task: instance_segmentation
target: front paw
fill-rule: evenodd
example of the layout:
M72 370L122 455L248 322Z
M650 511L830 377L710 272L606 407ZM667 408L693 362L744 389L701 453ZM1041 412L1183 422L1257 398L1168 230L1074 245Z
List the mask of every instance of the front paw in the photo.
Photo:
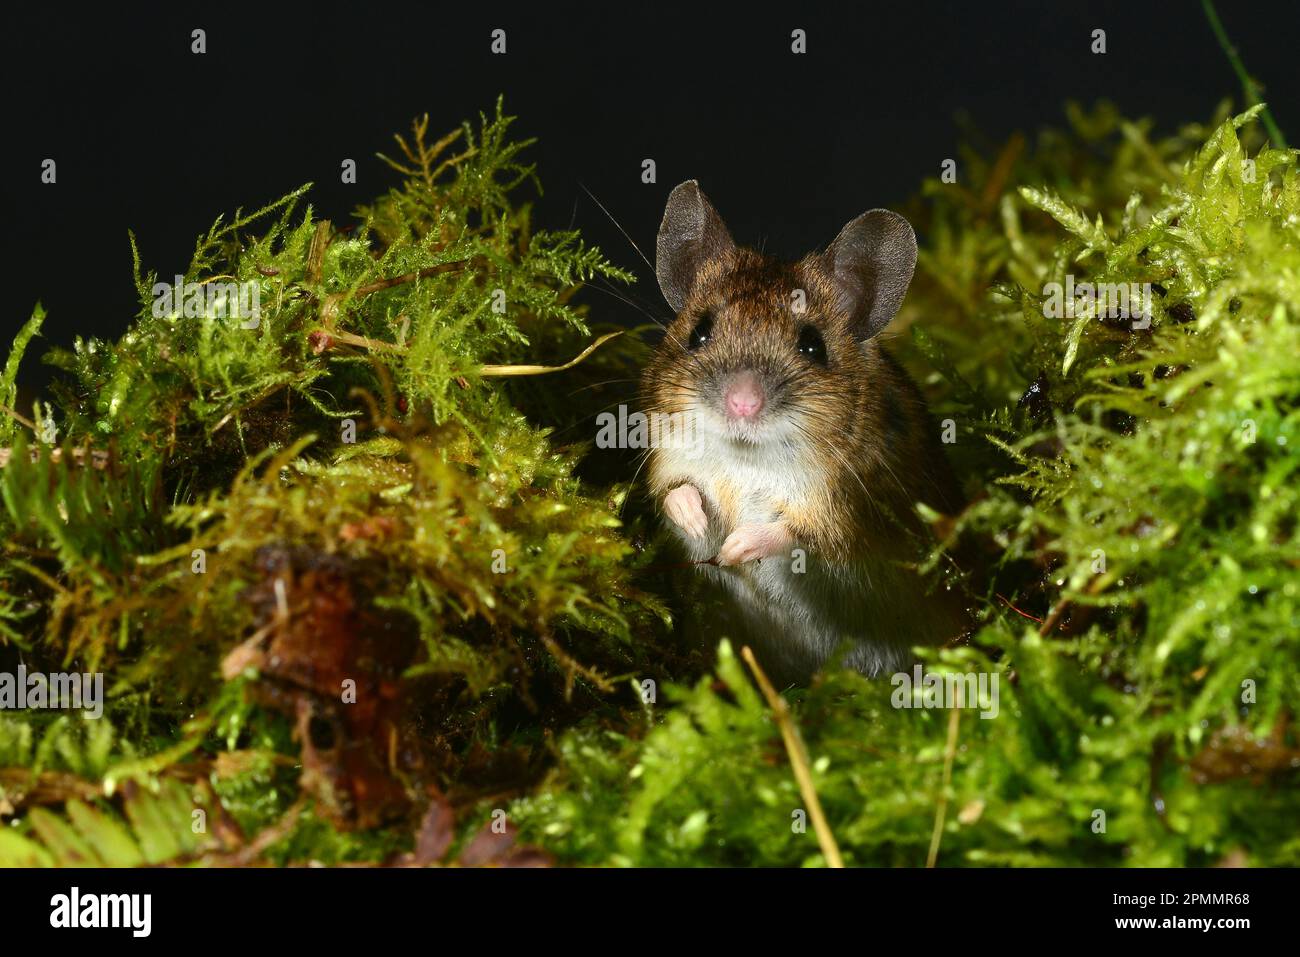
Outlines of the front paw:
M719 552L718 561L722 566L736 565L785 553L793 542L787 529L780 522L742 526L733 531L724 542Z
M663 506L666 515L691 538L702 539L708 531L708 521L703 508L701 495L693 485L685 484L670 491L665 497Z

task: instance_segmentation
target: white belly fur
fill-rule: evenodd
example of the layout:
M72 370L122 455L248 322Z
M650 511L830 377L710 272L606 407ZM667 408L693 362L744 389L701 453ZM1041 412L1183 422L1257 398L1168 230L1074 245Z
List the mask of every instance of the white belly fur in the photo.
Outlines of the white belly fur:
M912 661L911 646L929 642L933 626L923 591L917 578L887 561L867 558L851 564L831 565L796 541L794 548L805 548L804 571L795 572L792 554L731 567L698 564L697 571L727 595L730 614L724 625L732 642L752 644L775 681L800 682L828 663L840 647L843 653L842 664L870 675L905 669ZM787 467L778 476L755 460L707 455L691 461L692 484L701 492L710 527L703 539L692 539L673 523L668 523L691 560L699 562L716 556L725 538L740 525L773 522L780 503L805 498L814 471ZM720 482L732 488L747 488L735 520L727 523L717 509Z

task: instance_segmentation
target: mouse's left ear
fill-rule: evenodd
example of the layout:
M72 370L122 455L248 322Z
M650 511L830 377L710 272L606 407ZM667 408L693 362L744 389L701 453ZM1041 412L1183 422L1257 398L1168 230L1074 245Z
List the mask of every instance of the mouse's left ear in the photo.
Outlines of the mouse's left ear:
M850 221L821 256L822 265L831 277L842 304L849 315L852 330L860 340L870 339L884 329L897 313L914 272L917 256L917 243L911 225L901 215L885 209L873 209Z

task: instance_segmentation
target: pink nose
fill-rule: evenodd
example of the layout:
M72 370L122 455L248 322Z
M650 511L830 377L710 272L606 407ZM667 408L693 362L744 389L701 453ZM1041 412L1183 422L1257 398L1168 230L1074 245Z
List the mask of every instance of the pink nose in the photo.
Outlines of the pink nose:
M745 377L734 381L728 389L726 395L726 406L728 414L733 417L743 419L750 419L757 415L762 408L764 403L762 392L757 382L753 378Z

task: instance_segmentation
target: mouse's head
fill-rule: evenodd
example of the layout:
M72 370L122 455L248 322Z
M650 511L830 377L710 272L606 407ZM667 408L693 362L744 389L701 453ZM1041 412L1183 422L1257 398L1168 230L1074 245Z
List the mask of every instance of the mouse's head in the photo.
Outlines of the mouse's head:
M915 236L905 218L884 209L870 210L848 223L825 252L786 264L735 245L728 230L694 180L679 184L670 194L657 241L656 271L661 291L677 314L645 375L646 393L655 412L690 414L701 439L724 439L748 446L822 444L835 441L836 434L867 403L876 360L865 345L887 326L898 310L913 273L917 252Z

